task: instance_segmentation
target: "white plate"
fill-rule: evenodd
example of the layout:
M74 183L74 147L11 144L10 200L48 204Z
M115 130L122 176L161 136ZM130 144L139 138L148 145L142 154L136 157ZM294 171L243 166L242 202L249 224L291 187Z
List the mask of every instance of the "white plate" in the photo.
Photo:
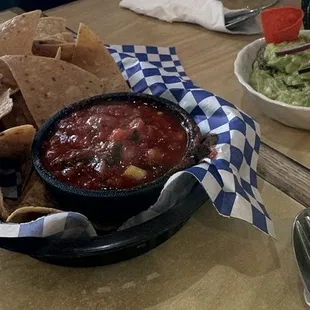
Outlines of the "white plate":
M262 112L269 117L284 124L292 127L310 130L310 107L305 107L295 106L271 99L253 89L248 83L250 75L253 69L252 66L257 56L258 51L265 45L265 39L261 38L245 46L238 54L234 64L234 72L239 81L250 98L252 103L259 107ZM302 30L299 34L306 34L310 35L310 30Z

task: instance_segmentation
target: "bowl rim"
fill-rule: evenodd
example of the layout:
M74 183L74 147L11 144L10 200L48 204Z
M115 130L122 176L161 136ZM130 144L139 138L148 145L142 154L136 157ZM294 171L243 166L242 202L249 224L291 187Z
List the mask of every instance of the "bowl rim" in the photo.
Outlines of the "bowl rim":
M270 103L293 110L303 111L308 112L310 112L310 107L298 106L293 105L280 101L271 99L255 90L245 79L240 71L241 66L243 65L244 59L244 55L249 48L253 46L260 45L260 47L264 45L265 43L265 38L263 37L253 41L242 48L238 53L234 62L234 73L238 80L241 85L242 85L251 93L263 100ZM302 30L298 33L303 34L310 34L310 30Z
M189 113L177 104L169 100L153 95L138 93L121 92L117 93L110 93L93 96L68 105L50 117L38 130L34 138L31 151L31 158L35 170L41 179L47 184L55 188L61 192L87 198L111 198L116 197L121 198L133 196L155 190L158 186L162 185L175 173L190 166L186 162L186 160L192 158L195 149L201 140L202 136L199 127ZM114 98L123 99L127 98L142 99L150 100L173 112L177 112L179 119L182 120L182 125L188 133L188 140L187 149L180 163L179 163L162 176L156 179L151 182L126 189L91 190L83 188L79 188L65 183L61 181L45 169L40 157L42 141L49 131L51 126L55 125L60 119L69 114L84 107L96 105L95 100L108 101Z

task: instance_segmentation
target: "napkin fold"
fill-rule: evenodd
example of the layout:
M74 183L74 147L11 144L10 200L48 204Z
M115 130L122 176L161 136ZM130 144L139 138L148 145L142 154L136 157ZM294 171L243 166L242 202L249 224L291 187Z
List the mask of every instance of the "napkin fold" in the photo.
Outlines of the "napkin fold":
M234 34L256 34L261 32L260 27L254 17L244 22L237 26L231 31L226 28L224 18L225 14L235 12L237 13L240 10L230 10L224 7L222 2L218 0L122 0L120 3L120 7L132 10L137 13L153 17L169 22L185 22L197 24L207 29L222 32Z

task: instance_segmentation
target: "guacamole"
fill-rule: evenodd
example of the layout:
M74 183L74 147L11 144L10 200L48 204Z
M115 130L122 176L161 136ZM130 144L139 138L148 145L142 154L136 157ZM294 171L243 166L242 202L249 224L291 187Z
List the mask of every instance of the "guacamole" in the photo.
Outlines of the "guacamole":
M284 56L278 56L274 53L277 51L299 46L310 42L310 36L300 36L299 39L293 42L285 42L278 44L268 44L259 52L256 60L253 65L253 71L251 74L249 84L257 91L272 99L294 105L310 107L310 73L298 74L298 70L299 70L310 65L310 50L305 51L292 54L288 54Z

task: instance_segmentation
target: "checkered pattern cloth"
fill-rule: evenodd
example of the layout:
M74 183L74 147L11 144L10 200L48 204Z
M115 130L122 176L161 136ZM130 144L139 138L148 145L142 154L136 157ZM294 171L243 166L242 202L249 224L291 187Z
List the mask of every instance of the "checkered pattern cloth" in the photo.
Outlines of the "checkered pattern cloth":
M19 166L13 161L9 160L3 160L3 158L0 162L0 187L2 191L4 197L8 199L17 199L19 195L18 194L20 189L21 181L21 175L17 168L15 167Z
M238 218L251 224L265 233L274 236L273 224L264 206L257 188L257 177L256 172L260 140L260 132L259 125L247 115L230 103L219 97L196 86L186 75L174 48L125 45L121 46L109 45L108 49L119 67L124 77L128 82L133 92L150 94L159 96L178 104L190 114L198 125L203 135L216 134L218 138L215 148L217 155L215 159L205 158L201 163L186 170L177 173L168 180L157 203L149 209L153 215L165 211L165 205L171 206L171 201L184 197L195 183L199 182L203 187L219 213L224 216ZM6 224L0 225L0 237L10 237L33 236L41 237L52 236L60 238L69 238L95 235L95 231L85 217L73 212L64 212L59 214L50 215L29 223L21 224ZM127 228L141 222L141 215L125 222L121 229ZM0 171L0 183L6 196L6 183L8 178ZM9 192L14 193L11 182Z

